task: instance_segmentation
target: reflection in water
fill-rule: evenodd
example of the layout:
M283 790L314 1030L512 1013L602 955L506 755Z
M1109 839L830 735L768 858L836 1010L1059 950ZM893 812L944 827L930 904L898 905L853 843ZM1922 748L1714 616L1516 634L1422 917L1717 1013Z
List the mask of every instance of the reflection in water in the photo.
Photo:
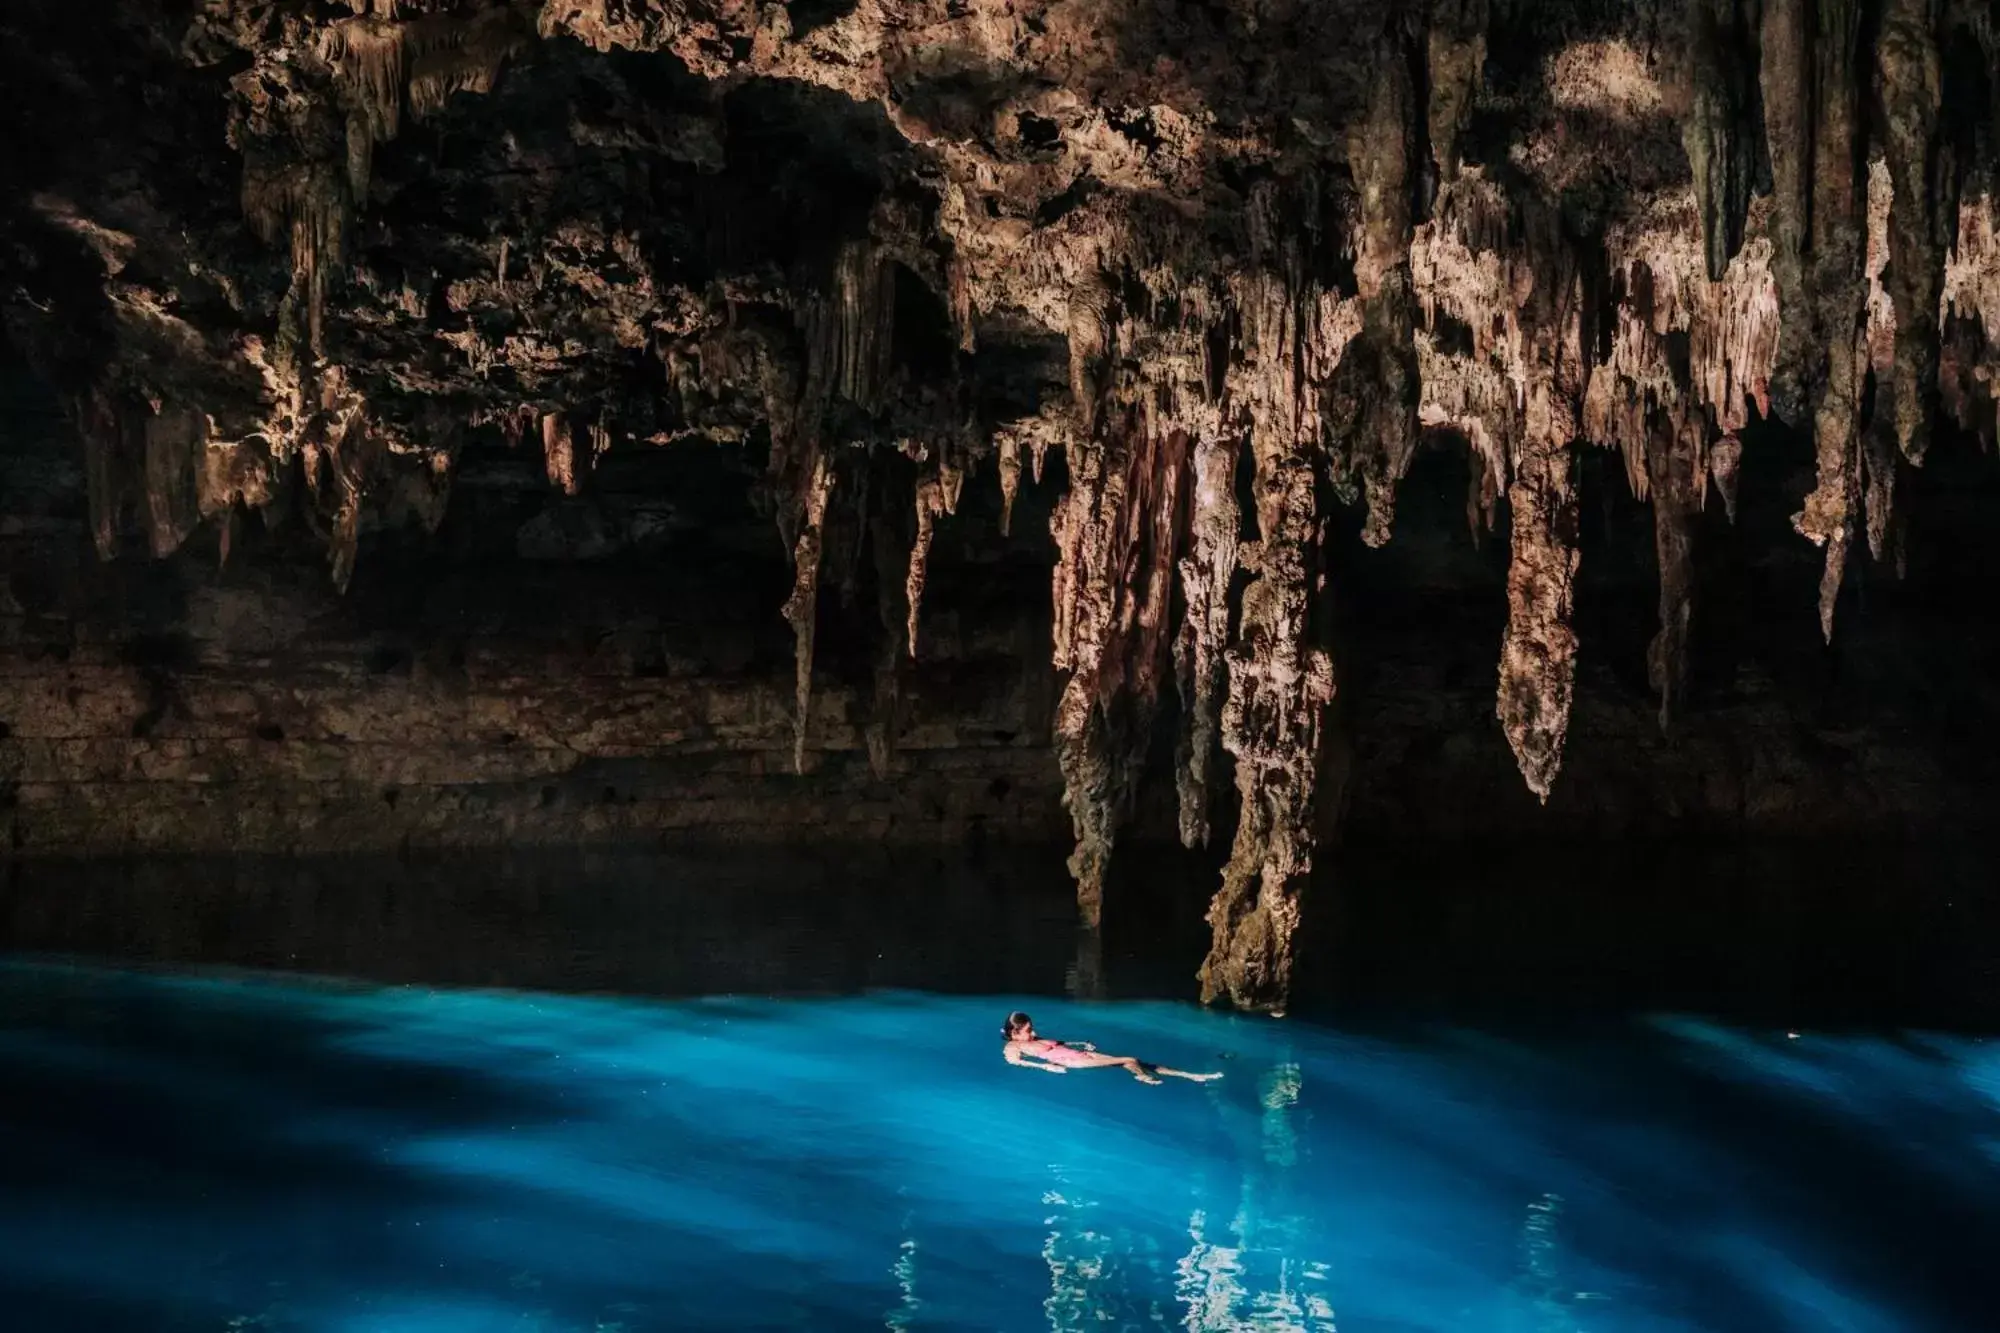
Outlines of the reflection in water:
M904 1235L899 1245L897 1257L891 1269L897 1283L898 1303L885 1317L885 1328L891 1333L906 1333L913 1328L922 1304L916 1293L916 1264L917 1242L909 1232L912 1220L906 1212L901 1225Z
M1256 1330L1260 1333L1334 1333L1334 1312L1326 1291L1328 1265L1303 1253L1309 1246L1304 1214L1290 1197L1300 1147L1293 1119L1304 1079L1299 1064L1287 1060L1271 1068L1258 1082L1259 1115L1253 1147L1248 1133L1237 1132L1244 1166L1237 1205L1228 1229L1232 1245L1210 1240L1206 1212L1194 1209L1187 1224L1190 1248L1176 1266L1176 1296L1186 1308L1184 1326L1190 1330Z
M1107 991L1102 930L1081 924L1076 931L1075 955L1065 973L1065 989L1070 998L1081 1000L1106 998Z
M1563 1195L1547 1192L1528 1205L1521 1243L1521 1273L1514 1287L1521 1301L1519 1326L1536 1333L1576 1333L1581 1327L1572 1308L1576 1303L1597 1299L1593 1293L1573 1290L1565 1275L1567 1252L1562 1235Z
M1102 1239L1089 1230L1078 1209L1058 1188L1042 1194L1041 1203L1053 1210L1043 1223L1050 1228L1041 1253L1048 1268L1050 1291L1043 1307L1050 1329L1055 1333L1080 1329L1095 1320L1090 1283L1102 1274L1103 1261ZM1058 1184L1066 1184L1057 1168Z

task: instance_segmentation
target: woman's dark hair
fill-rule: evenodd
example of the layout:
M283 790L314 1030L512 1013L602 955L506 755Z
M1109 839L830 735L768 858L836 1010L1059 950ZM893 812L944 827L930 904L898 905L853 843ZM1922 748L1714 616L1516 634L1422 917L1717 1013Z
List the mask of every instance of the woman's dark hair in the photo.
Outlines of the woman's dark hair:
M1008 1018L1003 1029L1003 1036L1010 1040L1014 1037L1015 1033L1022 1028L1031 1026L1030 1016L1024 1012L1014 1011Z

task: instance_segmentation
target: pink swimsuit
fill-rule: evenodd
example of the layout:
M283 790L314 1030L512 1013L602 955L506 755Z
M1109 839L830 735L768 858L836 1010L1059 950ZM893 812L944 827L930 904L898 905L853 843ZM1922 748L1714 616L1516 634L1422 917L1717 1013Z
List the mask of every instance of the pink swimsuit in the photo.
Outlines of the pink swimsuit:
M1094 1053L1068 1046L1052 1039L1037 1039L1022 1045L1024 1054L1031 1054L1049 1063L1070 1067L1075 1067L1092 1063L1097 1058Z

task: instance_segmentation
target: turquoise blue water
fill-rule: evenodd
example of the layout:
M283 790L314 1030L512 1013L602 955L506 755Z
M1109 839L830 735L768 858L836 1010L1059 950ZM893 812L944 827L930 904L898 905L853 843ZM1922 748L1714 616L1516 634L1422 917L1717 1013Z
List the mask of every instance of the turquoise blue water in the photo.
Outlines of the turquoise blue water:
M721 1329L1783 1330L1967 1329L1989 1325L2000 1181L2000 1044L1934 1036L1789 1036L1665 1018L1541 1035L1431 1027L1346 1031L1147 1002L1100 1004L896 993L830 999L646 1001L319 983L259 975L124 971L24 960L0 966L0 1317L8 1329L407 1331ZM1044 1032L1226 1077L1213 1085L1142 1086L1117 1071L1048 1076L1001 1063L998 1024L1014 1006L1030 1008Z

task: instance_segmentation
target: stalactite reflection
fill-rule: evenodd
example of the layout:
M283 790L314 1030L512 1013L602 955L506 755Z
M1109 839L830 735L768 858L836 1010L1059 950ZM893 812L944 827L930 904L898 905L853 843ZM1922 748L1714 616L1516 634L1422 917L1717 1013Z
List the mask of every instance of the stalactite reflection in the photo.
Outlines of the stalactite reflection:
M1102 930L1092 925L1080 925L1077 931L1075 955L1066 975L1066 991L1072 999L1104 999L1107 993L1104 972Z
M914 1327L923 1303L917 1294L917 1260L918 1242L910 1230L912 1219L906 1212L902 1224L903 1234L891 1272L896 1282L899 1298L897 1304L885 1314L884 1326L888 1333L906 1333Z
M1186 1309L1181 1325L1190 1330L1258 1330L1262 1333L1333 1333L1335 1322L1327 1265L1302 1253L1306 1240L1305 1211L1296 1198L1293 1171L1299 1160L1299 1133L1294 1118L1304 1076L1298 1063L1284 1062L1268 1070L1257 1085L1261 1112L1253 1125L1233 1116L1230 1132L1237 1142L1242 1174L1235 1213L1219 1232L1204 1208L1194 1208L1188 1220L1189 1249L1176 1264L1176 1297Z

